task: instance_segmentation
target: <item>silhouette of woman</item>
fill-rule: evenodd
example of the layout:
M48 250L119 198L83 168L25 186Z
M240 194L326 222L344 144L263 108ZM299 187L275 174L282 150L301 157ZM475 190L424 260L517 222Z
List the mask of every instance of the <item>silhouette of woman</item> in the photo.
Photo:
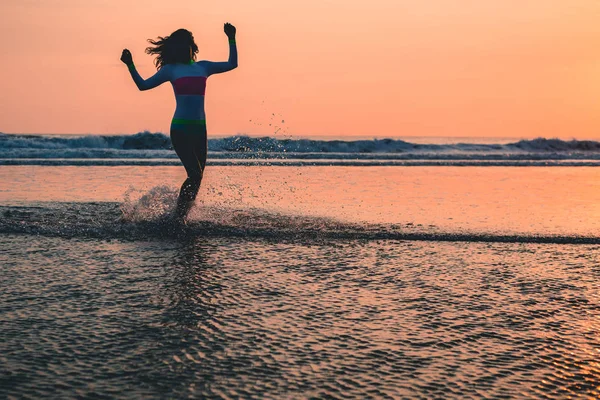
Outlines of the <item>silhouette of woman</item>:
M153 46L146 48L146 54L156 54L155 64L158 70L156 74L145 80L138 73L133 62L129 49L124 49L120 58L128 67L134 82L141 91L154 88L167 81L172 83L176 99L176 107L170 128L170 135L173 148L182 162L187 174L187 178L181 187L174 216L182 224L198 193L206 163L207 153L207 134L204 105L206 79L213 74L229 71L237 67L236 28L228 23L224 23L224 31L229 40L229 58L227 62L195 61L198 48L191 32L185 29L180 29L165 37L160 37L156 40L147 39Z

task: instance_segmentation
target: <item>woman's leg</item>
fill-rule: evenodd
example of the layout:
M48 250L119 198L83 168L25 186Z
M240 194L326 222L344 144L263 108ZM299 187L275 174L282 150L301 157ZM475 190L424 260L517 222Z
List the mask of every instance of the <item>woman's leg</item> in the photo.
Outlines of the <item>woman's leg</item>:
M191 208L199 190L206 161L207 147L206 126L187 126L183 127L171 127L171 139L173 147L183 164L188 176L182 185L180 191L175 212L178 219L183 220Z
M207 141L207 130L205 125L198 127L197 132L194 138L194 152L198 161L200 165L201 174L203 177L203 172L205 168L207 159L208 142Z

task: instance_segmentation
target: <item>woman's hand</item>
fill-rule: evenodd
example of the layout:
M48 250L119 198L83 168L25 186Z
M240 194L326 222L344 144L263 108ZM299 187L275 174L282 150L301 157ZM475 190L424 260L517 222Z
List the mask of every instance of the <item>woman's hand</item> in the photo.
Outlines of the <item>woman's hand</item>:
M231 39L235 39L236 31L236 27L229 23L225 23L224 26L224 31L228 38Z
M129 50L128 49L124 49L121 56L120 60L128 66L132 64L133 64L132 56Z

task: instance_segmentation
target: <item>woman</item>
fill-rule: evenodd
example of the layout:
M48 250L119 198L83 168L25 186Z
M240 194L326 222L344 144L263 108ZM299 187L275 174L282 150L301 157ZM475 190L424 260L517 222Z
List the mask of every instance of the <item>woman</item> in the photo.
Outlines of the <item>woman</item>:
M197 195L202 179L207 157L207 135L204 106L206 80L210 75L229 71L237 67L236 28L227 22L224 26L224 31L229 40L229 58L227 62L195 61L198 48L194 41L192 33L184 29L180 29L165 37L160 37L156 40L147 40L154 46L146 48L146 54L156 54L155 64L158 70L156 74L145 80L140 76L135 67L129 50L123 49L121 59L128 67L132 77L139 90L149 90L169 80L172 84L176 99L176 109L170 127L170 135L173 147L185 167L188 176L181 188L177 202L175 216L178 222L183 222Z

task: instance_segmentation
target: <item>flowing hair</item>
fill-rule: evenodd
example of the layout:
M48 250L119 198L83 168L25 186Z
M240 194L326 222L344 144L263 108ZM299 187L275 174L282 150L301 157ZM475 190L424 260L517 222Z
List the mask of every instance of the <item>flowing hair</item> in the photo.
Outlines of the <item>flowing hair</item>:
M161 69L164 65L178 63L182 63L187 64L196 59L196 55L198 52L198 47L194 41L192 33L185 29L179 29L170 35L163 37L159 36L157 40L148 39L148 42L155 46L146 47L145 52L150 55L157 54L154 63L157 69ZM190 47L192 51L190 58Z

